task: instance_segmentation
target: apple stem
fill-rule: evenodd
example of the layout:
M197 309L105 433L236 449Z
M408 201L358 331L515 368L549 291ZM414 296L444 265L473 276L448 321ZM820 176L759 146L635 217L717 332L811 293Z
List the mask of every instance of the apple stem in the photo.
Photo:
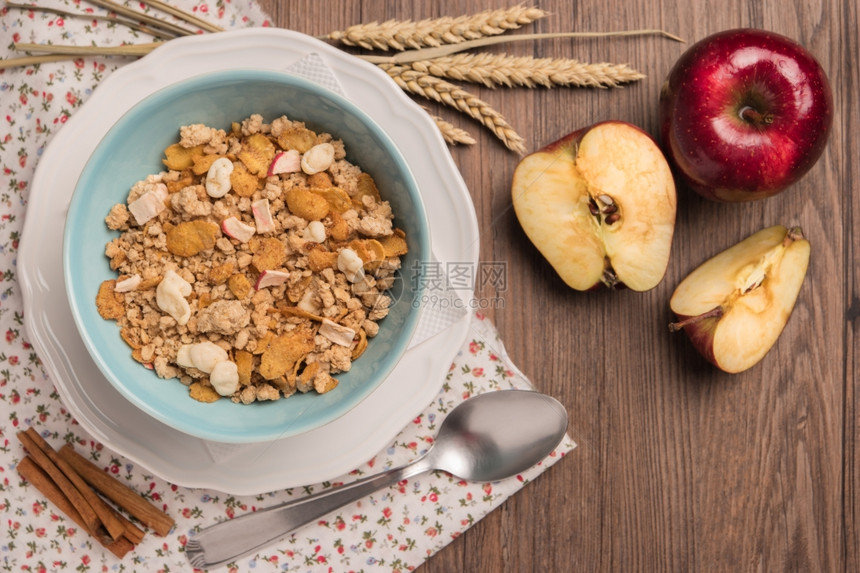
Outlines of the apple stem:
M618 279L617 275L612 267L608 257L605 257L605 266L603 274L601 278L601 282L609 289L615 289L619 287L621 283Z
M682 329L688 325L696 323L709 318L720 318L723 314L723 307L719 306L704 313L694 316L688 317L683 320L677 322L673 322L668 325L670 332L676 332Z
M741 119L756 126L765 125L769 125L773 123L774 119L773 115L769 113L765 113L763 114L751 106L745 106L740 109L739 114Z
M783 242L784 246L788 246L790 244L795 241L804 239L803 230L799 227L793 227L789 229Z

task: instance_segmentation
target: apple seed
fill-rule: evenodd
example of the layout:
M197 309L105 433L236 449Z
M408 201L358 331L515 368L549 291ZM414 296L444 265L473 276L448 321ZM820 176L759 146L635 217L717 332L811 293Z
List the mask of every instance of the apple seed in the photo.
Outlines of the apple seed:
M620 214L618 214L618 206L610 196L605 194L597 195L597 200L593 197L589 196L588 203L589 212L604 224L611 225L620 220ZM600 204L597 203L599 199Z

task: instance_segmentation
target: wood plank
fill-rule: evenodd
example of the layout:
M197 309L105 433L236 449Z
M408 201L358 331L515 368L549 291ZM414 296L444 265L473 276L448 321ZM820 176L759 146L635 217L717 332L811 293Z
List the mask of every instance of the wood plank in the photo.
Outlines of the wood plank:
M860 475L857 377L860 264L858 169L858 88L860 81L857 2L663 0L631 2L617 0L535 1L553 15L533 25L529 32L588 31L659 27L694 41L719 30L743 26L762 27L794 37L809 48L822 63L833 84L837 113L829 145L821 161L795 186L778 197L745 205L716 205L682 189L672 258L663 283L649 293L570 292L527 240L510 208L509 183L518 158L478 125L434 103L422 102L429 110L470 131L479 143L450 149L475 202L481 229L481 260L506 264L506 286L479 284L478 294L495 322L514 361L540 389L562 400L570 412L572 436L581 444L573 453L422 566L429 573L455 571L860 571ZM813 246L811 266L794 314L774 350L755 368L735 376L720 373L701 359L682 335L668 334L668 301L676 284L701 261L767 225L800 223ZM686 46L652 37L608 40L552 40L497 47L492 51L629 63L647 74L647 79L619 90L469 88L502 112L533 150L577 128L601 119L625 119L657 135L657 99L663 79ZM319 3L303 0L287 3L263 0L276 24L313 35L373 20L453 16L512 3L459 0Z

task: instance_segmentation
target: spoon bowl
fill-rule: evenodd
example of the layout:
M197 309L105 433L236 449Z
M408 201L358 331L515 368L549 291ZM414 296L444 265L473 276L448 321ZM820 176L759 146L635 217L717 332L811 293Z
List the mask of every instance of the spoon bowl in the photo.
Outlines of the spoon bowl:
M434 444L423 456L406 465L335 488L226 521L201 530L186 546L186 554L194 567L204 569L218 566L266 546L284 537L297 528L376 491L413 476L432 470L443 470L459 478L475 481L497 481L525 471L547 456L562 440L568 425L568 416L563 406L554 398L533 391L519 390L507 390L480 394L456 406L442 422Z
M467 400L451 411L442 424L434 445L424 457L433 469L443 470L458 477L472 481L495 481L515 475L536 464L557 446L566 431L568 419L565 409L557 400L546 395L530 391L511 390L486 393Z

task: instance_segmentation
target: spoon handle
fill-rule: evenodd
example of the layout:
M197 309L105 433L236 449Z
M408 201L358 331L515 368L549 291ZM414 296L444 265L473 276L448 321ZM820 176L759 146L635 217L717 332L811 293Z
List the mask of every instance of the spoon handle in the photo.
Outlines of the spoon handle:
M268 545L284 537L299 527L320 518L341 507L409 477L427 471L432 468L420 459L410 464L396 468L341 486L222 522L201 530L186 544L186 554L193 567L205 569L221 565Z

